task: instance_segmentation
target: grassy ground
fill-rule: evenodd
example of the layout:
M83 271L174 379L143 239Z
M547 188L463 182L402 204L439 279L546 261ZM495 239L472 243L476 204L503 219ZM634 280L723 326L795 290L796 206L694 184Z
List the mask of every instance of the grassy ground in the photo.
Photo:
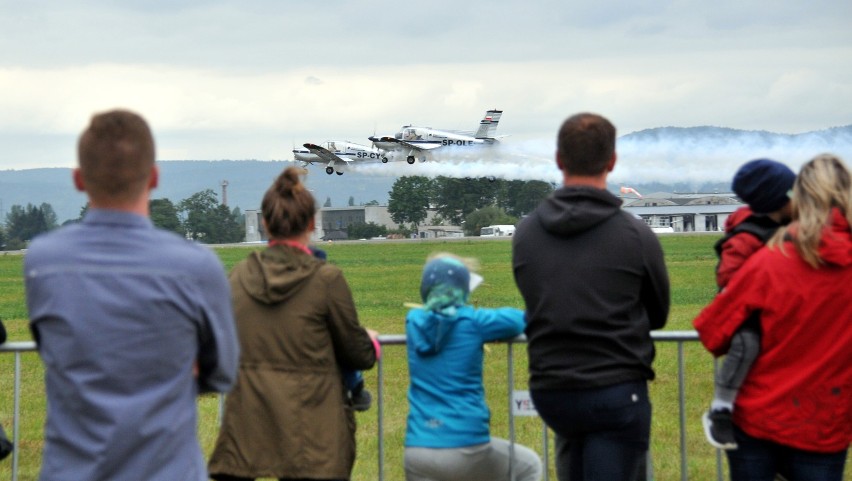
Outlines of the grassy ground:
M385 242L324 244L330 260L343 269L354 295L362 324L385 334L403 334L404 302L418 302L420 270L427 255L432 252L447 251L480 259L485 282L471 297L472 302L482 306L523 305L511 275L511 244L505 240L463 240L443 242ZM672 282L672 311L666 330L691 330L691 320L715 293L713 274L715 263L712 247L717 235L673 235L661 237ZM657 480L681 480L680 441L680 413L678 409L678 346L674 343L659 343L656 364L657 380L651 384L653 408L652 457ZM685 368L687 478L697 480L716 479L716 453L704 440L699 417L708 404L712 391L712 358L696 343L687 343L682 349ZM383 359L384 439L384 475L387 480L402 480L402 443L405 430L407 375L404 346L386 346ZM22 394L19 480L36 479L43 441L44 399L41 364L33 352L22 354ZM0 256L0 313L13 341L30 340L24 303L20 255ZM486 356L485 380L494 436L509 436L507 368L507 345L493 345ZM352 479L357 481L378 480L378 442L377 409L358 414L358 458ZM0 355L0 422L11 431L13 409L11 397L14 367L14 355ZM199 436L206 453L210 451L216 435L217 396L204 396L199 402L201 417ZM541 421L533 417L517 417L514 421L517 441L543 453L543 433ZM525 345L512 345L514 382L513 389L527 389L526 353ZM230 247L216 249L227 269L244 258L252 248ZM378 387L375 369L367 373L367 386L376 396ZM0 462L0 479L10 479L10 461ZM847 477L852 478L852 467L847 466ZM550 479L554 479L551 456Z

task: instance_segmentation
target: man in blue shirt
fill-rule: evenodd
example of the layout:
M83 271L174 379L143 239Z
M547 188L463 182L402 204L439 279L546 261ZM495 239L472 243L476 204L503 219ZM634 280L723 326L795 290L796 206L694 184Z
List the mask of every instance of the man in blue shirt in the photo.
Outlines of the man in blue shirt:
M208 479L196 432L197 420L196 396L203 392L226 392L236 379L238 349L228 285L222 264L210 250L166 231L156 229L148 217L149 194L158 182L153 136L145 120L135 113L118 110L95 115L78 143L79 167L73 172L74 185L89 197L89 209L83 221L36 238L29 247L24 264L29 323L46 370L47 415L41 481L120 480L204 481Z

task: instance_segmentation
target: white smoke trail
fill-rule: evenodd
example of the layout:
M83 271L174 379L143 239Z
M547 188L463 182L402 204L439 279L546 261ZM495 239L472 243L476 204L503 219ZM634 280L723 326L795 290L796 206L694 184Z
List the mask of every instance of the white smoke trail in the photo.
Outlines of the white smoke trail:
M681 183L729 182L738 168L749 160L757 158L769 158L785 163L796 172L806 161L821 153L830 152L852 162L852 127L794 135L774 134L766 132L735 131L708 127L687 129L658 129L636 133L620 138L617 146L619 161L610 179L614 182L630 182L635 183L658 182L666 184Z
M795 171L806 161L820 153L831 152L852 163L852 126L794 135L778 134L766 132L743 131L711 127L653 129L630 134L619 138L617 143L618 161L615 169L609 178L611 183L638 184L656 182L665 184L686 183L697 185L704 183L729 182L738 167L748 160L761 157L771 158L785 163ZM431 152L431 160L408 165L403 159L404 154L397 154L397 160L384 164L355 164L351 170L365 174L384 176L402 176L411 175L461 177L484 177L491 176L508 180L539 180L559 183L562 177L554 161L555 139L515 140L509 138L491 146L465 147L444 147Z
M510 180L543 180L549 182L557 182L562 178L555 166L552 142L535 141L515 142L504 141L490 146L460 147L444 147L430 153L430 160L409 165L404 161L405 155L397 153L396 157L388 156L394 160L385 164L363 164L354 166L352 170L367 174L400 176L420 175L430 177L443 176L459 178L495 177Z

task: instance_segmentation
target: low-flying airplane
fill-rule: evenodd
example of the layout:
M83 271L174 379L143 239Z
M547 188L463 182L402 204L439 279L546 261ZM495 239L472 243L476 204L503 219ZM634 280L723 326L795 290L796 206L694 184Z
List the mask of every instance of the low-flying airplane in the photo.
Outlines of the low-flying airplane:
M404 153L409 164L413 164L418 157L421 161L427 160L429 152L442 147L465 147L489 145L497 141L499 137L494 137L502 112L501 110L488 110L475 131L438 130L428 127L404 126L393 136L373 136L369 137L375 147L384 152L400 152Z
M360 162L379 161L386 163L388 159L385 153L375 148L346 141L328 141L320 145L309 143L302 144L304 148L293 150L295 160L303 162L305 166L309 164L317 163L326 165L325 171L329 175L336 173L341 176L347 169L347 165L353 162Z

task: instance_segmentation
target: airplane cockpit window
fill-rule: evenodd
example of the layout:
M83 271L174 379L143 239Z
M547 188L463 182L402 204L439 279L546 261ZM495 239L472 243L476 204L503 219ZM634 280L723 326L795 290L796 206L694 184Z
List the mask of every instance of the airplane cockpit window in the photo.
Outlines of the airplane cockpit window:
M328 148L329 150L335 152L339 150L336 147L336 143L334 142L329 142L328 144Z
M417 135L415 130L413 129L405 129L403 132L403 136L404 140L417 140Z

